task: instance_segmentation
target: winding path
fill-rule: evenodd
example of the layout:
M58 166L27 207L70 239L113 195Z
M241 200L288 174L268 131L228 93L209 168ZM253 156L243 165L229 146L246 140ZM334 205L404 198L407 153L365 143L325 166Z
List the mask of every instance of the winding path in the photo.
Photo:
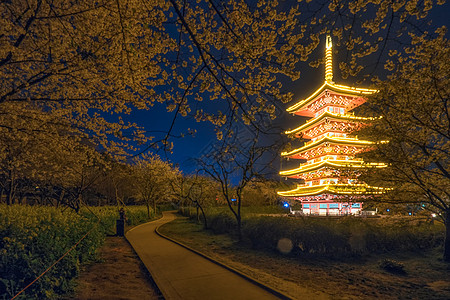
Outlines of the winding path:
M271 293L236 274L194 253L179 245L159 236L155 231L156 228L177 218L173 212L164 212L161 219L135 227L126 233L126 237L151 274L155 282L161 291L165 299L193 299L197 300L230 299L234 300L241 299L249 300L254 299L280 299Z

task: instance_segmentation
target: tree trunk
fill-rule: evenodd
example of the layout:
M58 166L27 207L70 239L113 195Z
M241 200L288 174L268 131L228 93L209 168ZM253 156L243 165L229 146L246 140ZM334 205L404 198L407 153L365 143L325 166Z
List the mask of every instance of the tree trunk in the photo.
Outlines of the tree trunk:
M149 201L146 201L147 212L149 220L151 218L150 215L150 208Z
M444 212L445 214L445 222L446 234L444 244L444 255L443 257L445 262L450 262L450 209L448 209Z
M62 205L64 200L65 190L61 190L61 192L59 196L59 198L56 205L57 209L60 205Z
M238 240L241 241L242 241L242 222L240 214L239 213L237 220L238 236Z
M76 213L79 213L81 207L82 199L82 195L83 194L79 193L75 202L75 204L74 208Z
M238 191L237 194L238 207L237 211L237 215L238 237L239 241L242 241L242 224L241 211L242 195L240 191Z
M14 183L15 181L12 175L11 177L9 186L9 190L7 195L7 199L6 201L8 205L14 204L14 199L15 185Z
M201 212L203 216L204 222L204 229L208 229L207 221L205 213L202 207L202 206L199 205Z
M197 202L196 209L196 217L197 223L200 223L199 212L199 206Z

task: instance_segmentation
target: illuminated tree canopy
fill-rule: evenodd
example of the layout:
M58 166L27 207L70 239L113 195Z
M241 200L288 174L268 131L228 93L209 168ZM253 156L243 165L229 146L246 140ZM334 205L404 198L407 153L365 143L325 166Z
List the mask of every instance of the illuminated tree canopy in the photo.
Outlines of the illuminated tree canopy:
M175 1L111 1L51 1L35 0L31 1L2 1L0 6L0 103L30 102L47 112L58 112L59 117L69 120L72 127L92 138L104 148L116 149L133 139L148 145L149 137L138 125L121 120L121 115L129 113L131 109L150 109L156 103L164 103L169 112L175 112L174 122L178 115L191 115L199 121L208 120L219 127L236 117L248 124L255 122L257 113L264 113L274 117L274 102L291 100L291 95L283 91L277 76L282 74L296 80L300 74L296 68L297 61L308 61L312 52L318 45L322 34L329 32L334 35L338 44L346 45L348 60L339 65L344 76L353 75L362 70L361 61L365 56L373 55L375 64L379 64L384 53L409 30L420 31L420 23L435 3L428 1L419 4L415 1L335 1L300 1L296 4L272 0L264 1ZM221 102L220 108L209 109L208 101ZM163 144L168 148L167 137Z
M447 227L447 238L444 257L450 261L450 167L449 163L450 151L450 119L449 110L450 82L450 67L448 62L450 58L449 41L445 37L446 30L439 30L437 39L428 39L423 36L414 36L413 45L404 51L412 56L406 61L401 53L393 53L396 59L404 62L395 68L394 73L384 82L379 82L380 92L370 98L365 112L383 117L372 120L373 126L367 127L361 130L361 134L367 135L374 139L383 140L389 140L389 142L376 144L373 151L363 154L368 159L376 160L380 159L388 163L389 167L366 175L369 180L394 187L391 193L386 194L384 200L396 203L416 203L437 214L443 220Z

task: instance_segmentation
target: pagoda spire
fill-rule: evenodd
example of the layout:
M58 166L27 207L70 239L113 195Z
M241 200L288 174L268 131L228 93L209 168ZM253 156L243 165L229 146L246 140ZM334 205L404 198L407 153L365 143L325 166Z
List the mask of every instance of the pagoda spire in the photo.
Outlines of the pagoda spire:
M330 35L327 35L326 38L326 53L325 76L325 81L329 83L333 83L333 79L332 60L332 40Z

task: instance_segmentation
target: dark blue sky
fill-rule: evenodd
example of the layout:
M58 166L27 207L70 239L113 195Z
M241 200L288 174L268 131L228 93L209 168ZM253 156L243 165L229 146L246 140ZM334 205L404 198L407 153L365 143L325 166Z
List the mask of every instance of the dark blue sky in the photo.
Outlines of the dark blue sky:
M216 139L213 126L206 122L197 123L193 118L178 116L173 131L174 136L183 133L187 133L188 128L197 130L195 136L186 135L182 138L171 138L170 141L174 143L173 153L166 153L162 151L156 151L160 156L168 159L173 163L179 166L182 171L186 173L190 173L194 171L196 166L194 159L199 157L207 151L211 145ZM283 88L294 93L294 102L306 97L319 87L323 83L324 77L324 65L317 68L311 68L307 63L303 63L298 66L301 73L300 79L294 82L284 79L283 82ZM165 106L157 102L154 107L149 111L141 111L133 112L130 117L141 126L142 126L148 131L153 132L156 137L155 139L161 138L170 127L175 112L167 112ZM280 103L277 108L279 115L277 122L282 128L279 133L285 130L297 125L303 121L298 118L285 114L284 110L289 104L284 104ZM432 12L431 19L434 25L445 25L449 27L450 6L448 3L438 9L436 9ZM336 64L339 59L344 59L339 57L333 57L334 65L335 81L344 84L354 84L355 80L350 79L344 81L338 77ZM324 54L324 40L316 50L312 58L317 58ZM210 106L220 105L215 102L202 101L202 105Z

